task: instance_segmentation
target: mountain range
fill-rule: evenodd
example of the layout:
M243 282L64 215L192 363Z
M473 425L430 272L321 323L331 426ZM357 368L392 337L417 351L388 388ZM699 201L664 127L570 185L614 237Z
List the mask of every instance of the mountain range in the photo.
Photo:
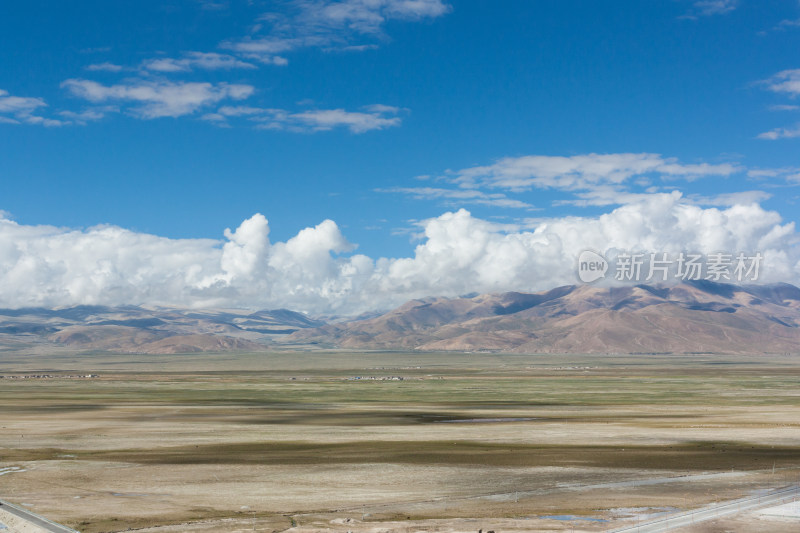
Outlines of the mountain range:
M351 349L393 349L435 351L491 351L520 353L800 353L800 289L789 284L741 286L700 281L670 286L637 286L605 288L586 285L565 286L534 294L514 292L457 298L434 298L415 300L379 317L350 323L331 324L318 328L300 330L289 336L290 340Z
M264 351L273 343L272 338L287 335L300 329L319 326L323 323L300 313L287 310L258 311L226 310L193 310L162 308L86 306L77 306L63 309L31 308L17 309L0 309L0 347L7 349L22 349L56 347L67 347L79 350L142 353L173 353L243 351Z
M539 353L727 353L731 354L800 353L800 288L787 284L742 286L700 281L668 286L643 285L607 288L588 285L565 286L538 293L514 292L412 300L392 311L360 320L325 322L290 310L191 310L171 308L80 306L61 309L0 309L0 350L23 350L63 348L74 350L143 353L171 353L280 350L285 349L325 349Z

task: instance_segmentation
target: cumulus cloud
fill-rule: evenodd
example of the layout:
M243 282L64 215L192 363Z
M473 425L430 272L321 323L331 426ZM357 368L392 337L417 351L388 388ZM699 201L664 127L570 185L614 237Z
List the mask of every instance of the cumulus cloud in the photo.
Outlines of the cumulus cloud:
M291 111L283 109L242 106L222 106L216 112L206 114L202 118L220 125L229 125L230 118L242 118L255 123L256 129L286 130L300 132L328 131L337 128L345 128L357 134L401 125L401 117L397 116L401 109L381 104L365 106L361 111L349 111L342 109L316 109L301 111Z
M251 85L222 83L154 81L144 80L130 80L123 83L107 86L94 81L81 79L70 79L60 84L75 96L96 103L109 101L135 104L128 109L134 116L146 119L165 117L176 117L191 114L203 107L217 103L223 100L241 100L249 97L255 91Z
M331 219L306 229L284 242L270 242L267 218L258 214L244 221L237 229L224 231L225 240L169 239L112 226L100 226L83 230L17 224L4 215L0 222L0 307L90 304L134 304L268 308L286 307L310 312L350 314L396 306L409 299L433 295L454 296L470 292L535 291L575 282L575 260L587 247L607 254L616 250L638 250L658 252L761 252L764 256L761 281L799 282L800 268L797 233L792 223L784 224L778 214L751 203L704 208L676 193L648 195L597 217L571 217L539 219L531 229L508 228L474 217L463 208L420 223L423 238L410 257L374 259L357 253Z
M260 18L255 34L238 40L227 41L221 46L245 57L268 63L275 63L277 58L285 61L279 54L302 48L316 48L346 50L363 50L371 48L375 45L353 42L359 38L382 36L385 23L391 20L417 20L435 18L448 13L451 7L441 0L295 0L288 3L288 12L273 12L265 14Z

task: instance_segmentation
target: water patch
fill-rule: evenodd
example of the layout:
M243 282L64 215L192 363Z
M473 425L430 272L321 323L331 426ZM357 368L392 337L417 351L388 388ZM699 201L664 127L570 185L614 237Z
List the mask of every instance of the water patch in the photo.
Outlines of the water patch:
M0 468L0 476L6 475L7 474L24 472L27 470L20 467L3 467L5 468Z
M641 507L619 508L610 509L609 512L613 514L615 517L628 518L637 518L640 520L646 520L653 519L678 511L678 508L666 506L664 507Z

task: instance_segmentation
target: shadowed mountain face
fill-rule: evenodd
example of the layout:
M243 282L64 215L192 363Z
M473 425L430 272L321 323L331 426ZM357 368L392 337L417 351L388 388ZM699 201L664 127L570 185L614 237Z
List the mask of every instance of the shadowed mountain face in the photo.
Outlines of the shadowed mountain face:
M274 342L274 338L287 335L303 328L321 326L322 322L314 320L302 314L286 310L265 311L148 309L132 306L118 307L79 306L63 309L28 308L24 309L0 309L0 349L24 349L33 347L64 346L79 350L145 353L173 353L243 351L263 351Z
M450 299L440 298L411 301L397 309L376 318L297 331L288 338L292 341L355 349L406 349L440 351L495 351L528 353L800 353L800 289L788 284L761 286L737 286L703 281L670 286L638 286L611 288L587 286L567 286L536 294L508 293Z

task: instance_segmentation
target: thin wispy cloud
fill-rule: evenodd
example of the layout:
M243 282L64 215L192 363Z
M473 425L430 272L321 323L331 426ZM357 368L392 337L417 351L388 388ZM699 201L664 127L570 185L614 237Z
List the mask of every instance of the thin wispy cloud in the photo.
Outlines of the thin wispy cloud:
M725 14L733 11L738 7L739 1L737 0L695 0L691 9L683 18L695 19L701 17L711 16Z
M737 166L729 163L717 164L683 164L674 158L665 158L658 154L646 153L620 153L616 154L589 154L566 157L537 155L503 158L491 165L472 167L449 172L446 178L464 188L496 188L514 191L523 191L536 188L576 191L611 185L618 186L632 179L652 175L665 179L679 178L684 179L695 179L708 176L728 176L740 170Z
M168 81L178 75L199 71L255 70L258 64L285 66L289 61L281 54L304 48L318 48L328 51L362 51L375 48L376 42L360 42L364 39L379 41L384 38L384 25L391 20L415 21L439 17L449 12L452 8L443 0L293 0L280 4L281 10L262 14L247 37L227 40L219 45L229 53L186 51L177 56L152 57L136 65L126 66L106 61L85 66L89 72L121 73L127 72L140 78L108 85L93 80L73 78L60 84L73 95L95 103L116 103L123 112L145 119L184 116L226 100L240 100L248 97L255 89L249 84ZM296 111L267 108L250 108L252 112L233 114L230 107L207 113L201 118L223 127L231 127L230 117L247 117L257 128L308 132L344 129L356 134L399 126L402 121L399 108L367 106L359 110L333 109L311 109ZM98 119L100 111L66 111L61 114L81 124ZM229 7L227 2L199 0L202 8L208 10L223 10ZM157 75L162 79L147 79Z
M773 195L767 192L759 190L744 191L725 193L721 193L713 195L689 195L686 199L699 205L709 206L728 207L739 205L744 205L759 204L770 199Z
M59 115L70 121L70 123L83 126L88 124L90 122L98 121L104 118L109 114L118 112L119 108L115 106L96 106L98 107L86 108L79 112L67 110L59 112Z
M777 73L770 78L761 82L769 90L773 92L787 94L792 97L800 96L800 69L789 69Z
M84 68L89 71L100 72L120 72L124 70L124 67L120 65L108 62L102 62L104 63L91 64Z
M6 90L0 90L0 113L21 114L28 114L41 107L47 106L43 99L34 97L21 97L10 95Z
M339 128L344 128L355 134L359 134L399 126L402 120L399 114L403 111L399 108L380 104L363 107L360 111L350 111L343 109L314 109L299 111L291 111L283 109L242 106L222 106L216 112L206 114L202 118L220 125L229 126L231 119L243 119L252 123L256 129L285 130L297 132L311 132L328 131Z
M786 128L782 127L777 128L762 133L757 136L757 138L765 140L771 140L788 139L800 137L800 124L794 125L796 126Z
M444 204L451 205L474 204L506 208L529 209L534 208L531 204L518 200L510 198L501 193L490 193L474 190L437 188L431 187L395 187L389 188L376 189L376 192L402 194L420 200L444 200Z
M800 28L800 19L787 19L783 20L776 25L775 29L783 29Z
M209 11L220 11L225 10L230 8L229 2L225 0L216 1L212 0L197 0L199 3L202 10Z
M224 42L222 47L249 58L266 63L274 63L281 54L304 48L338 49L352 51L373 48L375 44L358 40L380 38L384 36L384 25L391 20L419 20L439 17L449 12L451 7L441 0L344 0L340 1L318 0L296 0L288 4L288 11L266 13L260 17L252 35Z
M796 111L800 110L800 106L796 105L773 105L768 108L771 111Z
M191 114L202 108L218 103L223 100L241 100L253 95L254 87L250 85L221 83L214 84L205 82L181 82L141 80L130 80L114 85L104 85L94 81L82 79L69 79L60 85L76 97L95 103L114 102L128 106L124 109L137 118L150 119L165 117L178 117Z
M765 89L778 94L787 95L792 99L796 98L800 93L800 69L787 69L779 72L767 79L756 83L766 88ZM788 139L800 137L800 123L793 126L785 127L778 127L768 131L758 134L756 138L764 140L771 140ZM772 105L769 109L775 111L795 111L800 110L800 106L793 104Z
M315 131L325 131L340 127L345 127L354 133L362 133L373 130L379 130L401 125L401 118L397 116L391 116L385 111L350 112L343 109L331 109L329 110L311 110L293 114L289 118Z
M255 69L257 67L251 63L246 62L227 54L196 52L185 52L181 58L156 58L147 60L142 64L142 68L152 71L164 73L179 72L187 72L198 69L205 70Z
M748 170L747 174L748 178L765 182L771 186L794 185L800 184L800 167L783 167L779 168L758 168Z
M382 189L378 192L401 193L420 200L441 200L448 204L478 204L531 209L532 205L522 199L512 197L534 190L553 190L568 194L569 198L558 198L552 201L552 206L594 207L620 205L641 201L649 196L674 189L673 182L680 180L687 182L706 177L726 178L745 169L736 164L682 163L675 158L666 158L658 154L646 153L619 153L615 154L586 154L567 157L536 155L503 158L490 165L471 167L455 171L449 171L433 180L457 185L457 189L434 187L417 187Z
M65 122L57 119L47 118L39 115L36 113L47 106L44 99L36 97L23 97L12 95L7 90L0 90L0 123L9 124L23 124L40 125L48 127L54 127L66 125Z

